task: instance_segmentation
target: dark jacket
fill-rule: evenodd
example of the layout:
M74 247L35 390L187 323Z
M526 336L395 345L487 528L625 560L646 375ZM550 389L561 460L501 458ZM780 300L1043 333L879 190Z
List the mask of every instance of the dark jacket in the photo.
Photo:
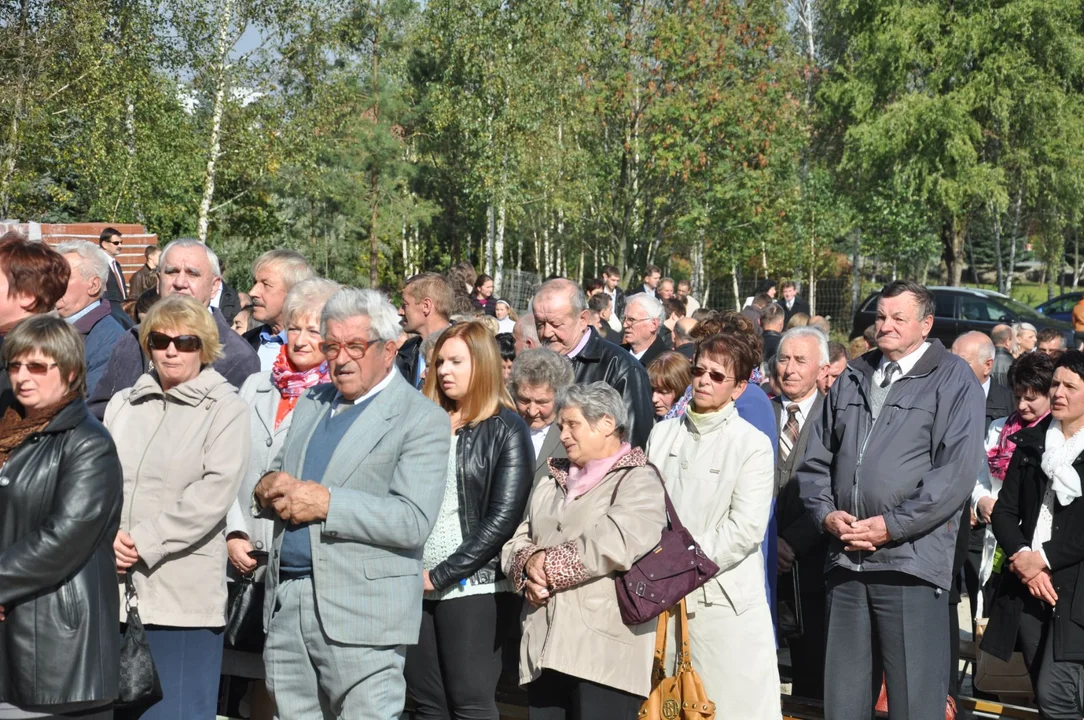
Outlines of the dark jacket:
M241 309L241 301L238 292L231 286L222 281L222 291L218 307L219 310L226 321L227 326L231 325L234 319Z
M148 265L144 264L131 276L129 283L129 298L136 299L145 291L157 285L157 275L155 270L150 269Z
M624 318L624 313L626 302L626 295L620 287L616 287L614 290L614 306L612 310L619 319Z
M762 314L760 309L753 305L749 305L741 310L741 314L751 321L758 336L762 334L762 327L761 322Z
M995 348L995 354L994 363L991 375L992 380L1008 388L1009 383L1008 378L1008 372L1015 359L1010 352L1003 347L999 346Z
M762 335L762 361L766 363L772 362L778 350L782 337L781 333L773 331L764 331Z
M111 701L117 694L119 655L119 601L113 546L123 502L123 478L117 452L108 431L89 414L85 402L78 398L62 409L44 431L31 436L13 452L0 470L0 605L5 606L7 618L0 627L0 701L25 706ZM0 414L13 402L10 392L0 397Z
M504 576L500 572L500 551L519 526L523 518L533 483L534 471L534 456L527 426L515 411L505 408L497 414L473 426L464 427L457 431L456 462L460 520L463 542L452 555L430 571L430 580L439 591L468 578L471 585L492 583Z
M470 298L473 306L491 316L495 317L495 309L498 298L491 296L484 302L475 295L471 294Z
M571 359L575 375L575 382L581 384L604 381L621 394L629 411L629 425L626 436L633 447L644 448L654 423L654 410L651 398L651 386L645 369L630 353L619 346L602 339L593 328L587 328L591 336L581 352Z
M261 344L260 337L261 333L265 332L271 335L275 334L272 326L267 324L263 324L245 332L241 336L258 354Z
M73 325L83 337L85 349L86 385L88 392L93 390L104 372L114 347L119 339L125 332L125 328L113 318L109 301L103 299L100 305L86 315L78 319Z
M398 349L395 360L396 367L409 384L415 386L417 378L419 352L422 341L421 336L413 335Z
M107 278L105 291L102 297L118 304L125 299L125 291L127 288L127 283L121 284L124 280L123 272L118 261L114 258L110 258L110 269ZM121 282L118 282L116 275L119 271Z
M840 508L860 519L883 515L892 541L872 552L845 552L838 538L830 538L828 565L853 570L889 570L909 574L945 590L950 589L954 552L962 509L983 464L983 391L969 365L949 352L935 339L910 372L894 381L875 424L870 409L870 384L883 354L876 349L852 361L831 389L821 414L817 418L798 475L802 498L820 528L829 513Z
M824 398L818 394L802 427L793 450L784 462L777 449L776 462L776 485L778 492L776 511L779 537L783 538L792 549L798 561L800 587L803 593L824 591L824 573L829 537L816 522L802 502L796 475L798 466L808 444L815 420L823 410ZM771 401L777 419L781 417L784 408L782 399L777 397Z
M100 419L104 416L106 406L114 394L135 384L136 380L149 369L149 358L145 357L138 343L138 325L121 336L111 354L105 371L97 385L92 391L88 403L92 413ZM219 338L223 346L223 356L212 366L238 390L250 375L261 372L259 357L247 342L230 327L218 309L213 309L212 314L219 332Z
M642 366L645 368L657 357L667 351L666 346L657 335L651 345L647 348L642 356L638 359ZM631 354L633 352L630 344L622 344L621 347Z
M786 329L791 319L795 314L802 313L810 315L812 310L807 302L796 295L791 309L787 309L785 300L781 299L777 301L784 312L784 328Z
M1052 581L1058 600L1052 612L1033 596L1015 574L1010 571L1006 560L981 648L1006 662L1014 649L1021 616L1026 613L1042 619L1053 618L1054 661L1084 663L1084 522L1084 498L1077 498L1065 507L1055 499L1051 539L1043 544L1043 550L1051 566ZM1047 479L1041 468L1047 430L1053 419L1048 417L1034 427L1021 430L1011 438L1017 445L991 518L992 529L1007 558L1023 547L1030 547L1037 522ZM1078 474L1084 475L1084 454L1072 464Z
M695 359L696 343L692 342L675 348L675 351L680 353L692 362Z

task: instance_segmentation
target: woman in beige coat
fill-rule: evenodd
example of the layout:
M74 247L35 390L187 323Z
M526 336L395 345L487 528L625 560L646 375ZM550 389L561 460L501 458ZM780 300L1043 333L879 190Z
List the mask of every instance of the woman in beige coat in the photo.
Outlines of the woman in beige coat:
M124 575L130 575L138 597L138 606L162 684L164 698L137 718L215 718L225 619L227 554L224 532L226 514L233 503L248 462L250 441L248 408L230 384L210 365L222 353L217 329L208 310L191 297L176 295L160 300L149 312L140 327L139 342L155 369L141 376L134 386L114 396L106 409L105 424L116 440L124 476L124 501L120 526L114 545L122 599L125 593ZM121 622L127 617L121 601Z
M551 474L535 484L525 520L502 551L502 568L528 600L524 615L520 659L520 683L527 686L530 719L534 720L634 719L649 691L656 622L627 627L620 617L614 580L617 573L626 570L659 542L665 522L665 502L661 481L642 452L626 443L627 409L619 393L603 382L565 388L558 395L558 425L568 458L550 460Z
M771 615L765 591L764 563L760 548L769 521L773 492L774 460L769 438L739 416L733 403L744 390L754 366L760 362L759 343L752 336L736 333L708 337L698 348L693 369L692 400L684 418L663 421L654 428L648 443L648 458L661 469L678 516L720 570L716 577L687 597L692 665L702 678L707 696L732 717L747 720L778 720L781 715L776 649ZM673 625L668 632L667 671L674 665Z

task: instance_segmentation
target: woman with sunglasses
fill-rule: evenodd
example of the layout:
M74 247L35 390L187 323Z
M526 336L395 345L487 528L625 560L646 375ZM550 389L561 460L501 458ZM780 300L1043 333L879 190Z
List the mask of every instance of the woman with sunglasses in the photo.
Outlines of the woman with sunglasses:
M115 589L112 544L120 518L123 480L115 446L105 429L89 414L85 401L85 371L83 341L75 329L59 317L37 316L20 322L4 338L3 357L13 392L0 395L0 665L0 718L63 717L70 713L93 719L113 717L107 708L118 693L119 637L116 631L118 600Z
M744 393L753 368L760 363L760 342L749 333L721 333L699 342L694 359L691 402L683 419L665 420L654 427L647 445L648 459L660 469L679 517L721 571L707 584L688 596L691 663L700 674L708 697L737 717L750 720L778 720L781 715L776 650L772 619L765 591L765 572L761 546L769 521L774 489L774 456L769 438L739 416L734 402ZM673 670L675 628L668 631L667 668Z
M139 328L139 341L153 368L111 399L105 412L105 424L117 441L124 478L124 507L114 545L116 569L120 575L121 623L127 618L123 606L126 576L130 576L138 598L138 606L163 689L163 699L142 713L119 713L119 717L166 718L215 718L226 615L226 515L235 500L248 463L250 442L249 408L225 378L210 366L223 352L215 322L204 306L190 296L172 295L153 305Z

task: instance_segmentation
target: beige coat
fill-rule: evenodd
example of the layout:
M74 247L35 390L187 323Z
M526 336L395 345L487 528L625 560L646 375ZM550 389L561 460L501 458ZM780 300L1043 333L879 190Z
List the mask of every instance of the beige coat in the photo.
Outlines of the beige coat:
M566 506L564 489L568 460L553 460L551 475L539 481L532 492L526 519L502 551L502 568L521 590L526 560L540 548L548 551L544 570L555 589L545 606L535 607L526 602L520 657L520 683L526 684L536 679L545 668L645 697L649 694L656 622L629 627L620 618L614 580L617 572L625 570L658 543L666 520L663 488L654 469L647 467L643 452L638 449L623 457L595 487ZM618 480L622 482L613 506L610 501Z
M250 442L248 408L225 378L208 366L195 379L164 392L153 374L143 374L133 387L116 394L106 408L105 424L115 438L124 475L124 503L120 527L131 534L141 561L130 569L138 596L140 615L143 623L177 627L220 627L225 625L227 552L224 537L225 517L235 499L248 463ZM125 618L123 598L125 584L121 579L121 620Z

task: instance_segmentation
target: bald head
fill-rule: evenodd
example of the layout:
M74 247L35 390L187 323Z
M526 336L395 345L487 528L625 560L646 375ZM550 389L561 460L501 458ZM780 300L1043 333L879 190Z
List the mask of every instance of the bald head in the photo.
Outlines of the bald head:
M692 330L697 324L697 320L690 318L682 318L676 322L673 331L675 348L694 343L695 341L691 334Z
M959 336L953 344L951 349L952 353L964 360L972 369L980 383L985 383L992 371L994 361L995 349L994 344L990 337L981 332L973 331Z
M1014 334L1011 326L1004 324L998 324L990 331L990 337L995 347L1002 347L1011 351L1014 343Z

